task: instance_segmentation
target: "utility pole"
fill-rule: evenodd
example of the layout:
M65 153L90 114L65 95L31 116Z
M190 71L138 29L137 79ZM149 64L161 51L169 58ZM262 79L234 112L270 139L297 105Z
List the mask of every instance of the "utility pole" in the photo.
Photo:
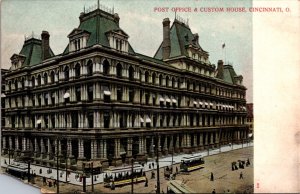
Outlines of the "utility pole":
M94 192L94 185L93 172L94 168L93 170L93 161L91 164L91 177L92 181L91 179L92 185L92 192Z
M156 141L157 139L156 144L157 144L156 149L156 156L157 170L157 189L156 193L159 194L160 194L160 186L159 171L159 147L158 134L156 134Z
M172 157L171 170L171 174L173 174L173 159L174 151L174 147L173 145L172 153Z
M57 159L56 163L57 171L57 194L59 194L59 152L58 154L59 150L59 138L57 138L57 140L56 145L57 143L56 148L56 155Z
M131 194L135 193L133 192L134 190L133 177L133 172L134 164L134 160L132 157L131 162Z
M66 163L65 166L66 176L65 181L67 184L68 172L67 167L68 163L67 159L68 160L66 155L65 159Z

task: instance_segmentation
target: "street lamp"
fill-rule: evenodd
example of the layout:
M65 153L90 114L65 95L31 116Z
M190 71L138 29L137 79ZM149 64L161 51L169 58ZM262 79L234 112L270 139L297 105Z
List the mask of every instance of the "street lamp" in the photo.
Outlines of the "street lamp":
M160 185L159 170L159 152L158 150L159 146L158 135L156 132L156 145L157 143L156 148L156 156L157 170L157 189L156 193L159 194L160 194Z

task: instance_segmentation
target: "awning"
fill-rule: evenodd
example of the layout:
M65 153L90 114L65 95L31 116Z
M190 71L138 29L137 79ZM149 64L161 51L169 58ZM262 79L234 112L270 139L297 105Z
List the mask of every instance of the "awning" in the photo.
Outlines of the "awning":
M41 124L42 120L40 119L38 119L37 122L37 124Z
M205 105L208 105L207 101L206 103L205 101Z
M250 133L249 132L248 137L252 137L253 135L254 134Z
M197 101L194 101L194 104L197 105L198 104Z
M69 91L68 93L67 91L64 95L64 97L65 99L70 97Z
M139 119L141 120L139 121L144 122L144 119L142 118Z
M149 116L147 116L146 119L146 123L151 123L151 120Z
M213 106L213 103L210 103L210 106Z
M169 102L170 104L171 100L169 97L168 97L166 97L166 102Z
M177 103L177 100L173 97L172 96L172 101L173 103Z
M3 93L1 93L1 98L3 98L7 96Z
M159 99L161 102L166 100L162 97L159 98Z
M200 100L199 103L200 105L204 105L203 104Z
M111 95L111 93L108 87L104 87L104 94L107 95Z

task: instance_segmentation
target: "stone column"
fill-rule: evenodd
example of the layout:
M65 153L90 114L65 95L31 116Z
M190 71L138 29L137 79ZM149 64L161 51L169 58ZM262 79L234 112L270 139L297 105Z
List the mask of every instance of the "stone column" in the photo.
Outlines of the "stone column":
M106 160L107 156L107 144L106 139L103 139L103 158L105 158Z
M194 142L193 147L196 147L194 148L198 147L197 140L197 134L194 134Z
M114 157L116 158L120 158L120 139L115 139L115 144Z
M132 138L128 138L127 141L127 157L132 157L132 142L133 142Z
M40 138L40 147L41 147L41 153L42 155L46 153L46 150L45 150L45 144L44 144L44 141L43 138ZM43 157L43 156L42 156Z
M96 159L97 157L98 147L97 140L92 140L91 143L91 159Z
M154 156L154 138L152 135L151 139L151 143L149 144L151 144L150 147L150 155L153 156Z
M213 138L214 134L213 131L210 135L210 144L213 145L214 143Z
M78 159L84 159L84 144L82 139L78 139Z

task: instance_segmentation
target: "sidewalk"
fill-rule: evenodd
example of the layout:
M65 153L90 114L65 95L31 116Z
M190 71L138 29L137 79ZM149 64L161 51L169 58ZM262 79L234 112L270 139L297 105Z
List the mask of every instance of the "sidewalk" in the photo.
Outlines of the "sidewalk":
M199 151L201 152L196 152L194 153L200 154L204 157L209 155L213 155L217 154L221 152L227 152L229 151L243 148L253 146L253 142L248 143L240 144L235 144L231 146L229 145L223 146L220 148L205 150ZM32 164L30 166L30 172L36 173L37 176L46 177L46 178L55 179L57 178L57 172L56 168L52 168L51 167L52 171L51 173L47 173L48 168ZM67 178L68 182L68 183L76 185L82 186L83 184L80 180L75 178L77 173L75 172L71 172ZM159 164L160 168L166 167L171 165L172 157L171 155L165 157L161 157L159 160ZM144 164L144 171L150 171L156 169L156 164L155 159L153 159ZM94 175L94 184L102 183L103 182L103 178L105 173L101 173L101 174ZM173 158L173 164L177 164L181 162L182 157L186 156L186 154L180 154L178 155L174 155ZM66 172L63 168L62 170L59 170L59 181L61 182L65 182L66 178ZM3 167L7 167L7 166L4 161L5 159L8 164L8 158L4 158L2 155L1 166ZM92 184L91 183L91 176L90 178L86 178L86 180L87 186ZM16 163L12 158L9 162L17 164ZM152 168L152 163L154 163L154 168ZM40 169L42 169L42 173L40 175ZM151 165L151 169L149 168L149 164Z

